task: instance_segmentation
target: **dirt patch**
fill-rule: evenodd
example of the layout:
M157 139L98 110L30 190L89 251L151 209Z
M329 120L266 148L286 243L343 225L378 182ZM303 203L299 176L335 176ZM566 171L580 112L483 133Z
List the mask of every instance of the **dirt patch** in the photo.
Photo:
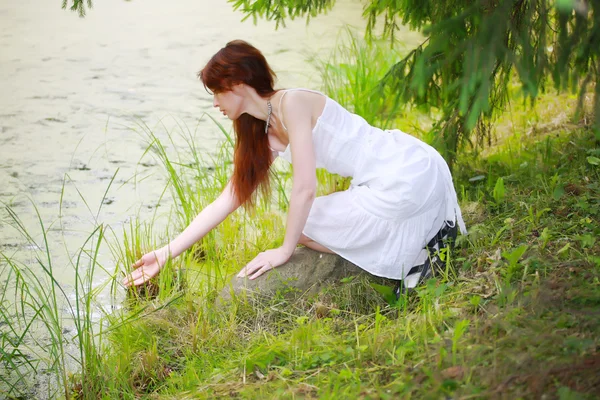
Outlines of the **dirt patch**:
M515 386L520 386L525 388L533 398L541 398L543 394L548 398L553 398L551 394L556 392L559 387L567 387L572 390L581 393L600 394L600 353L596 352L572 364L552 367L536 373L521 375L512 375L496 387L492 394L492 397L503 398Z

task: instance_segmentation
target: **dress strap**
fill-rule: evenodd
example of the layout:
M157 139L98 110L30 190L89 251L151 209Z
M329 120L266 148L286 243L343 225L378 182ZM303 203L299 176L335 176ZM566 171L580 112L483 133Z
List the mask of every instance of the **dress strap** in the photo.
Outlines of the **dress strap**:
M283 121L284 120L283 115L283 111L281 107L282 101L284 97L288 92L290 89L286 90L285 90L280 99L280 100L278 108L280 113L281 119L281 124L285 131L287 131L287 127L285 125Z
M309 89L301 88L293 88L291 89L286 89L280 98L278 109L279 109L281 119L281 123L285 131L287 131L287 127L285 125L283 121L284 117L283 115L283 111L281 107L282 101L285 95L290 91L304 91L322 95L322 96L326 96L323 93L318 91Z

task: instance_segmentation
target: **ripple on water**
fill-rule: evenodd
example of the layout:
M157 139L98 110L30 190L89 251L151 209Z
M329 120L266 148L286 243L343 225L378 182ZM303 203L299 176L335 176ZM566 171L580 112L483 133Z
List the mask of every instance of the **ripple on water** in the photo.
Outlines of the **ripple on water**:
M91 62L91 59L89 58L67 58L65 59L67 62L80 63L87 63Z
M63 95L35 95L27 98L27 99L36 100L64 100L68 99L68 97Z
M211 106L212 108L213 101L211 98L207 98L205 94L203 93L201 94L197 94L195 95L200 103L206 104Z
M72 167L73 170L84 171L90 171L91 169L87 164L83 163L79 163Z
M1 144L7 144L11 142L16 142L17 140L18 139L16 134L12 135L4 135L3 139ZM7 132L13 128L7 127L2 127L1 131L3 133Z
M78 206L78 204L76 202L63 199L61 203L61 207L65 209L70 209L79 207Z
M44 119L45 121L61 123L65 123L67 121L58 118L52 117L48 117Z
M45 118L44 118L35 122L36 125L46 126L50 126L53 123L66 123L66 121L62 119L54 117L47 117Z

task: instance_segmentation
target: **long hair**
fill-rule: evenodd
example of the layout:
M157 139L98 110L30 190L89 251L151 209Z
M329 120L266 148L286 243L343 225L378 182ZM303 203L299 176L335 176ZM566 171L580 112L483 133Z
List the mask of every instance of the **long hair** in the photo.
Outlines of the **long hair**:
M240 203L249 209L255 204L257 189L265 195L269 190L269 172L272 160L267 134L265 134L265 121L260 120L244 112L232 123L236 136L236 141L234 149L234 170L232 178L232 182L235 194ZM212 57L198 75L206 89L216 93L227 91L237 84L245 84L255 89L258 94L265 98L271 97L275 92L273 88L274 84L275 74L260 51L243 40L236 40L228 43Z

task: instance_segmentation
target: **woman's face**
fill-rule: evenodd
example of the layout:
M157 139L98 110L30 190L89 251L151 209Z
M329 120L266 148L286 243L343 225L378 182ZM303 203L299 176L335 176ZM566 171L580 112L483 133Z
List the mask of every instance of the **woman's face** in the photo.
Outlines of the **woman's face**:
M243 105L243 98L235 86L232 90L215 93L213 96L213 106L219 108L220 111L230 119L233 120L237 119L243 112L242 103Z

